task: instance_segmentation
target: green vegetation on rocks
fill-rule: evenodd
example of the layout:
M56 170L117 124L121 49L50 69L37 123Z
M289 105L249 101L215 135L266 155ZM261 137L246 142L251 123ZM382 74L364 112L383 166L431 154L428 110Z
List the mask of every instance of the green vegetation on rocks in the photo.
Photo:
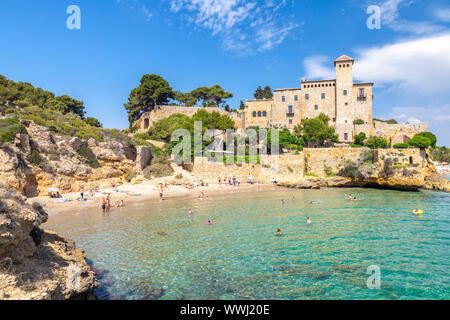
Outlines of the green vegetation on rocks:
M27 132L25 127L19 123L17 119L12 118L9 118L5 119L0 119L0 143L3 142L10 142L14 140L15 136L19 133L25 133Z
M82 157L83 157L86 163L87 164L93 168L97 168L101 166L100 165L95 155L91 149L89 147L87 142L83 142L83 143L81 146L81 147L77 153Z

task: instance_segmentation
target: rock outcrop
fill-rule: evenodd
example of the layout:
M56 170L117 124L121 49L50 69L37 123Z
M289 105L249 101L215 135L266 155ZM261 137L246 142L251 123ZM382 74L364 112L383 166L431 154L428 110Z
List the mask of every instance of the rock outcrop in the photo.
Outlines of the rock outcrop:
M100 143L92 138L85 140L75 137L64 137L53 134L49 128L40 126L29 120L23 120L22 124L26 127L28 134L18 134L13 142L0 144L0 183L29 197L45 195L48 188L56 187L60 188L62 193L79 191L82 186L87 190L98 186L110 184L113 180L116 184L127 182L127 175L134 171L141 175L143 169L149 164L151 157L151 147L134 146L126 142L122 142L111 139Z
M63 238L53 232L41 230L39 226L47 220L47 213L37 204L29 205L25 203L25 198L12 191L0 186L0 300L10 299L17 300L52 300L75 299L96 299L93 290L98 284L94 273L91 268L86 262L83 250L76 248L74 242Z

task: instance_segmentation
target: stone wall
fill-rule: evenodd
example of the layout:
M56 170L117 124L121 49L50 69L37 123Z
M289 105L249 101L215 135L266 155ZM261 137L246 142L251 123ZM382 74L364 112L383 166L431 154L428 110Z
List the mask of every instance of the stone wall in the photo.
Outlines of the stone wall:
M362 148L324 148L320 149L310 148L305 148L303 151L305 159L305 169L307 174L315 175L321 177L325 177L326 175L325 168L327 167L331 168L333 174L337 174L340 169L344 167L344 163L349 160L355 162L357 162L363 152L368 152L370 149Z
M233 112L227 112L220 108L216 107L210 107L206 108L202 107L193 107L170 105L162 105L157 107L150 112L145 113L133 124L133 128L137 128L139 133L147 131L155 122L169 117L174 114L182 114L191 117L199 110L204 109L210 112L217 112L222 115L228 116L234 121L237 128L242 128L243 126L244 118L241 114Z
M373 136L382 137L388 140L392 139L392 145L399 143L403 143L408 141L417 134L422 132L426 132L428 129L427 123L407 124L390 124L383 122L377 121L372 122L374 123L368 123L361 125L355 125L355 134L360 134L358 133L364 132L367 137Z
M303 154L299 155L284 155L279 157L273 156L261 156L261 164L226 164L218 162L209 162L207 158L203 158L199 157L195 158L192 172L197 176L207 181L212 181L216 182L219 178L223 179L227 177L236 177L240 182L254 181L249 179L249 176L253 176L257 182L271 182L273 178L281 182L293 182L303 180L304 164L304 159Z

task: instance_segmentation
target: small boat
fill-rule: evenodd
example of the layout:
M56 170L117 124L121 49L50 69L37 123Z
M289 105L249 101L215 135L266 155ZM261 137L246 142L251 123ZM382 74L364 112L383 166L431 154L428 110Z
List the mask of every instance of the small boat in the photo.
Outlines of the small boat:
M421 210L415 210L412 212L416 215L422 215L424 212Z

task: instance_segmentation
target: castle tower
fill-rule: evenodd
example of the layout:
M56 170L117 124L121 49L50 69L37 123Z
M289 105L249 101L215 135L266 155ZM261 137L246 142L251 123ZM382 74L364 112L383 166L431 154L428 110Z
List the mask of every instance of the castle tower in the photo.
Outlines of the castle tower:
M353 71L354 59L345 55L343 55L335 60L334 64L336 69L336 132L338 133L340 142L353 142L353 131L354 111L353 100Z

